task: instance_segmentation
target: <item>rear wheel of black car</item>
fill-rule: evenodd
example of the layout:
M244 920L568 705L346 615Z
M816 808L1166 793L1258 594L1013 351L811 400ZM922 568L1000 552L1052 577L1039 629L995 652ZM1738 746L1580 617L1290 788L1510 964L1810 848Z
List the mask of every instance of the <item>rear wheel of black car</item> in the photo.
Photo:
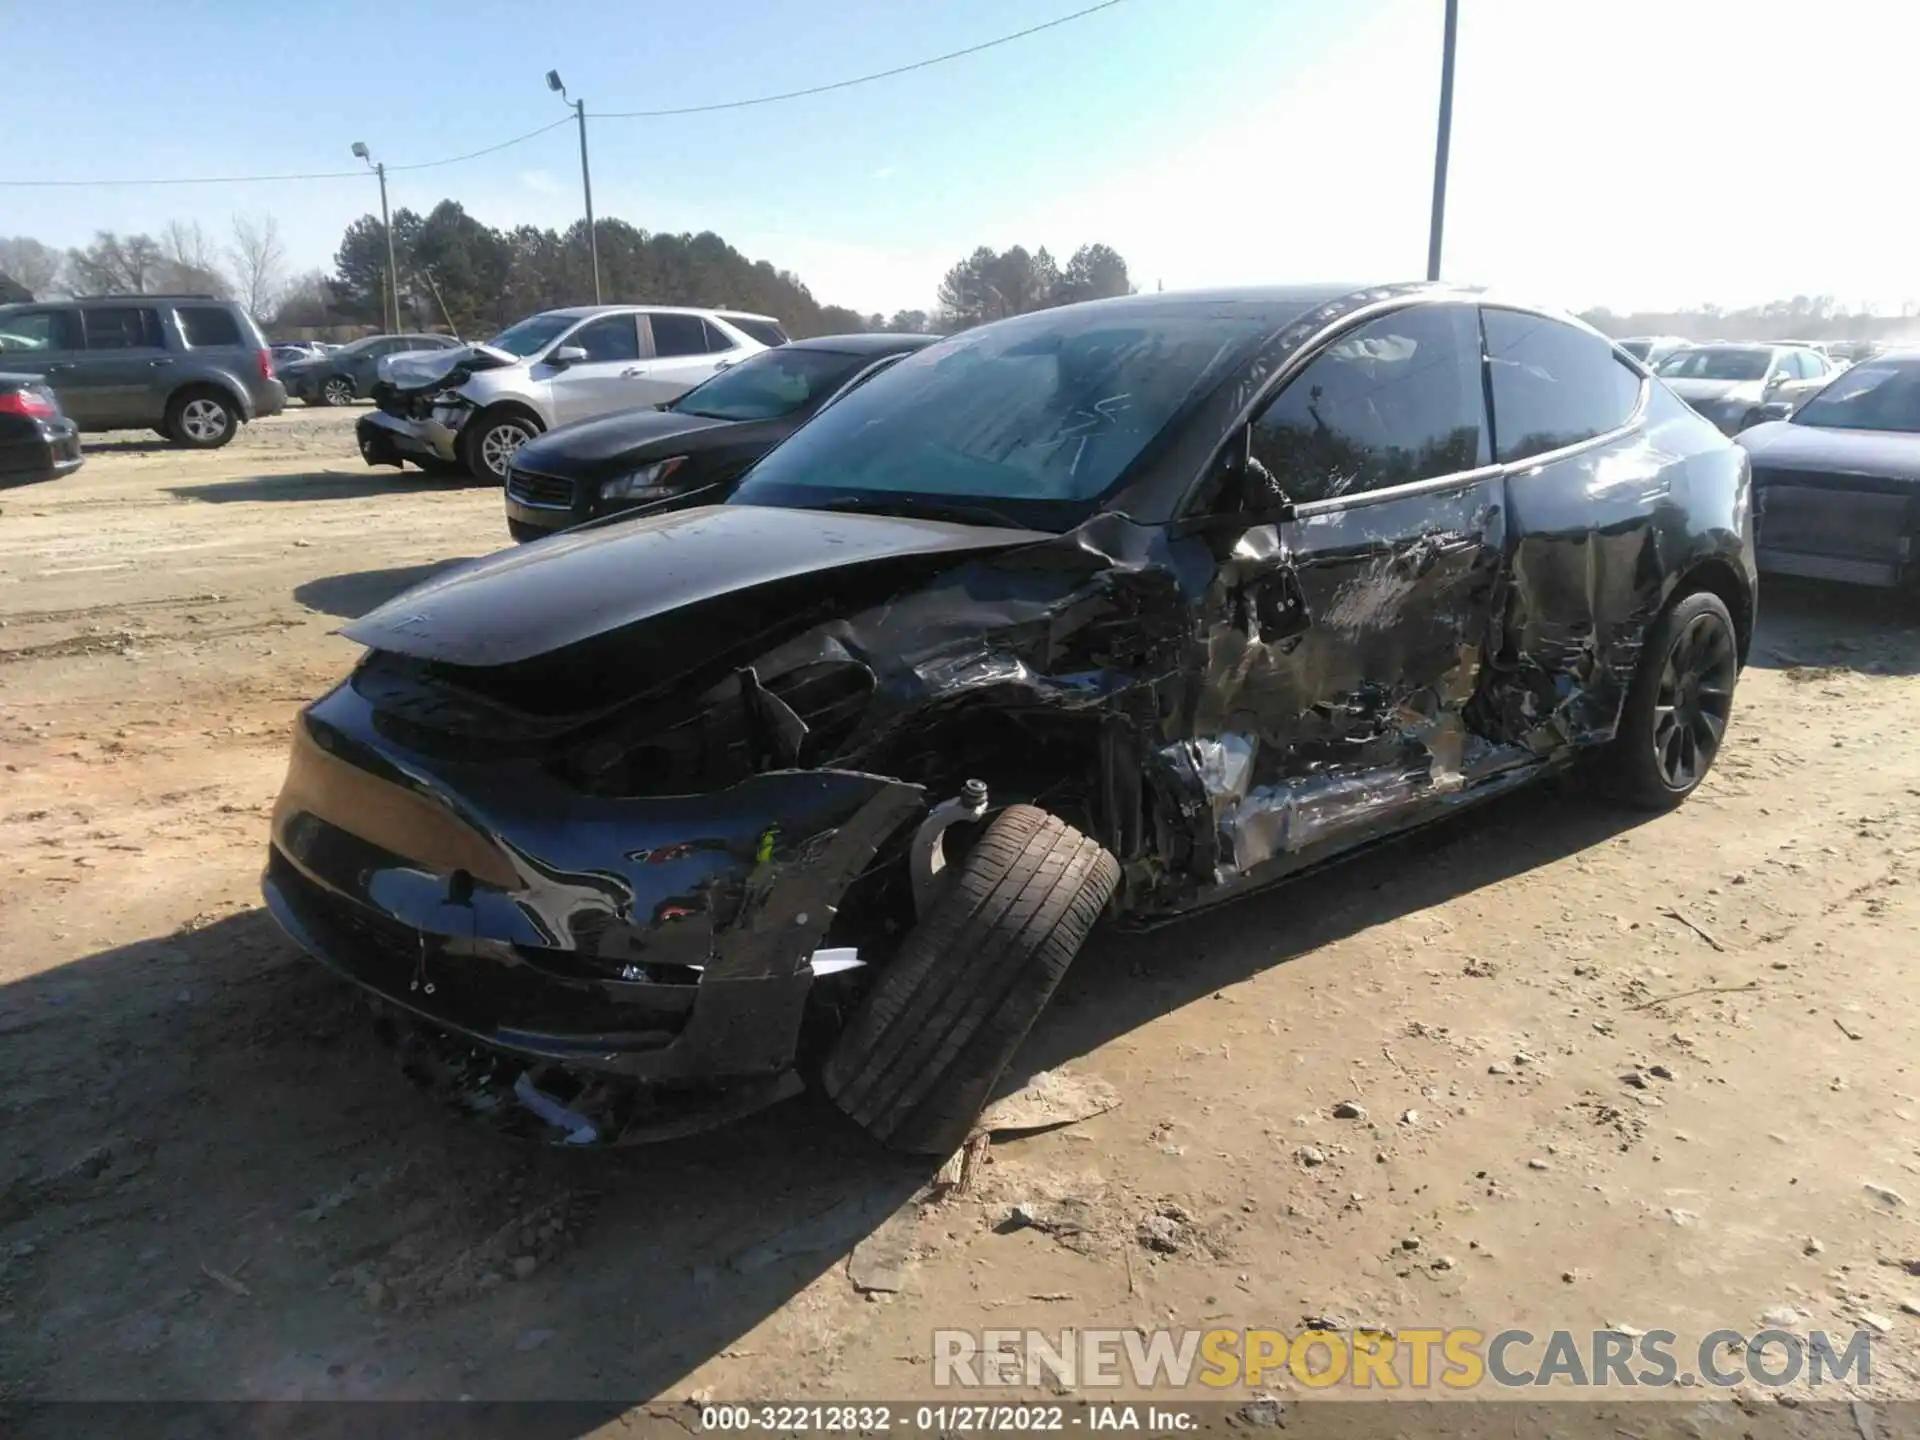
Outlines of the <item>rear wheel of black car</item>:
M169 403L166 420L166 432L175 443L188 448L203 449L219 448L230 442L238 431L239 419L237 408L230 396L209 388L191 388L176 394Z
M539 435L542 430L538 422L518 411L508 410L482 414L466 426L460 441L467 469L475 478L505 484L513 456L520 447Z
M999 1076L1052 994L1119 882L1119 864L1099 843L1037 807L1012 806L993 820L954 873L946 891L907 936L899 952L851 1017L822 1069L823 1086L839 1107L881 1142L911 1153L946 1154L964 1142Z
M351 404L356 398L355 385L349 377L336 375L325 380L320 387L320 396L324 405L331 407L341 407Z
M1705 777L1724 739L1739 669L1737 631L1725 604L1711 592L1699 591L1684 596L1667 609L1651 627L1627 697L1616 736L1600 756L1600 778L1607 789L1630 803L1649 809L1667 810L1683 802Z

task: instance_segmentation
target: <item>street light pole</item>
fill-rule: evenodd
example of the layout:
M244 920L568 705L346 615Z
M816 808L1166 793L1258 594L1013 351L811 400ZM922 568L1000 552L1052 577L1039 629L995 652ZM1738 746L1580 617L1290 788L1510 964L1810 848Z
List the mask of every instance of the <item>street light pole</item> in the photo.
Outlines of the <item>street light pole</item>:
M387 289L390 304L382 309L390 312L391 333L400 333L401 328L394 240L389 211L384 162L373 162L365 142L353 142L352 154L369 164L378 177L381 199L383 228L387 252Z
M1440 273L1452 112L1458 8L1458 0L1445 0L1443 60L1435 157L1427 273L1430 282L1439 280Z
M560 95L574 109L578 125L586 222L595 304L603 302L592 197L584 100L569 100L563 83L557 70L550 70L545 77L549 88Z

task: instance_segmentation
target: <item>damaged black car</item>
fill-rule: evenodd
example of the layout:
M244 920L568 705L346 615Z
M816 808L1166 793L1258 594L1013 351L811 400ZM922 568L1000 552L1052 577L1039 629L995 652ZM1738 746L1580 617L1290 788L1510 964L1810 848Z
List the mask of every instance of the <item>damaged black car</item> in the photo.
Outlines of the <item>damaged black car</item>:
M368 650L348 680L301 714L263 884L271 912L302 946L368 991L399 1026L413 1068L465 1104L573 1143L645 1141L726 1120L815 1084L885 1143L936 1154L962 1143L1010 1058L1097 921L1150 924L1220 902L1576 764L1631 803L1671 807L1698 786L1720 748L1755 617L1748 459L1608 340L1578 322L1473 291L1410 284L1136 296L1016 316L917 351L834 405L754 467L726 504L605 521L441 575L344 629Z

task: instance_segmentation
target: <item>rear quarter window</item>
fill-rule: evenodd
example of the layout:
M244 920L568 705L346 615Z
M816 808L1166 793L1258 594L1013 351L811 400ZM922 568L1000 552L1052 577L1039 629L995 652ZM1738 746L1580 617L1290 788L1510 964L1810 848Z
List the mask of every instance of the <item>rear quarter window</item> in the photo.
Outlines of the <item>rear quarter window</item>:
M1548 317L1487 307L1482 313L1491 380L1496 460L1513 461L1555 450L1618 429L1630 420L1637 409L1642 381L1606 339Z
M239 323L231 311L215 306L183 306L175 309L176 320L187 345L192 348L225 347L238 347L246 344Z
M772 321L729 315L722 315L726 323L764 345L772 347L788 343L789 338L780 325Z

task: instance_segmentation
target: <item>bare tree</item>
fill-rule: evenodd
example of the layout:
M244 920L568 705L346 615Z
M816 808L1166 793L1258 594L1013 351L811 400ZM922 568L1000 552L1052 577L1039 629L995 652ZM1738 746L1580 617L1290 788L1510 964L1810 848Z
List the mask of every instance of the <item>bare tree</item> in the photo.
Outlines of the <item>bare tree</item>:
M199 222L172 220L165 226L159 241L163 262L159 281L161 289L225 294L230 287L221 269L218 249Z
M275 310L286 288L285 253L275 218L268 213L257 218L237 214L232 217L232 244L228 252L237 282L237 297L256 320L263 321Z
M160 246L150 235L136 234L123 238L112 231L97 232L93 245L68 251L68 270L74 290L92 294L144 293L157 287L165 259Z
M66 259L60 251L31 237L0 237L0 274L10 278L37 298L43 299L59 290Z

